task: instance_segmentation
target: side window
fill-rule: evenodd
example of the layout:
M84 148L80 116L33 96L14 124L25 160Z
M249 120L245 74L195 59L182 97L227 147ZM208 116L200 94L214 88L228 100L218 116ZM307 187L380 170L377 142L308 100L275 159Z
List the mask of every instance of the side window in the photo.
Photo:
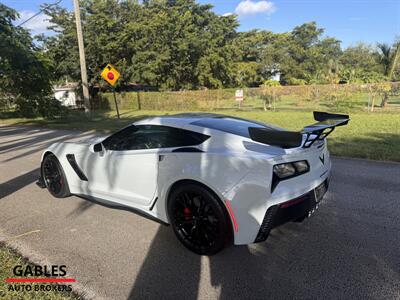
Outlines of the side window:
M187 130L171 127L161 126L157 126L162 128L165 132L165 136L160 147L161 148L183 147L199 145L209 138L209 136L195 132Z
M103 146L108 150L121 151L126 149L130 140L133 138L135 133L138 129L136 126L132 125L132 126L127 127L113 134L103 141Z
M143 125L133 126L133 125L118 132L106 139L103 143L104 147L109 150L119 151L126 150L136 150L147 149L166 148L181 147L198 145L204 142L209 136L187 130L164 126L156 125Z

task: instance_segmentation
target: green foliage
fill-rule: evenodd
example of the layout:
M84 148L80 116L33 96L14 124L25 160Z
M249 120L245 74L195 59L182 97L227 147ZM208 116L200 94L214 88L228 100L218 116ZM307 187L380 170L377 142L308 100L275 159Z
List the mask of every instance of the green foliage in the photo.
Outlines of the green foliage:
M384 68L384 73L389 79L393 79L393 76L398 74L395 74L396 67L397 67L400 55L400 42L398 42L393 45L393 47L387 44L378 43L379 54L379 60L381 64Z
M388 78L381 73L374 71L355 69L344 69L344 70L340 72L340 75L342 82L349 83L354 83L358 84L363 83L374 83L383 82L388 80Z
M236 31L239 24L236 15L220 16L213 12L211 5L202 4L195 0L80 0L89 81L91 85L107 86L99 75L103 67L108 63L114 64L122 76L118 83L122 86L132 83L153 86L162 91L172 90L207 89L243 87L255 87L268 85L272 76L280 75L282 85L298 85L348 83L369 83L397 79L400 75L399 61L400 45L379 45L380 49L363 44L341 49L339 40L324 35L324 29L311 22L296 26L291 32L275 33L264 30ZM15 11L0 4L0 97L7 106L11 98L23 114L38 114L47 115L47 111L57 112L54 110L40 109L41 105L48 108L48 96L51 92L51 83L81 80L74 13L60 6L52 6L44 11L49 17L56 35L36 37L40 43L40 48L33 43L28 31L11 25L16 16Z
M259 69L260 67L258 63L253 61L249 61L245 62L240 62L236 63L236 77L238 85L238 86L245 87L257 87L262 83L263 79L263 78L260 74Z
M304 85L306 84L306 80L302 79L294 78L292 78L291 77L286 79L286 83L289 85Z
M231 46L238 24L234 16L222 17L212 12L210 5L202 5L193 0L183 0L169 1L153 0L140 2L132 0L123 1L111 0L84 0L81 8L89 78L92 83L101 81L98 75L106 63L113 63L122 73L120 84L131 82L150 85L165 89L179 90L201 87L214 88L233 85L235 80L232 75L234 50ZM73 14L60 7L54 7L47 10L52 23L56 24L59 34L50 38L44 43L51 59L62 64L56 63L58 77L67 76L79 80L79 68L77 56L77 44Z
M1 94L10 101L17 105L22 115L34 115L38 112L36 108L41 101L51 93L51 75L49 72L48 63L34 44L28 31L20 27L14 26L12 22L16 20L17 16L16 11L0 3L0 82Z
M236 32L238 22L235 15L224 17L213 13L210 5L199 4L194 0L177 0L173 1L157 0L142 1L130 0L123 1L111 0L84 0L81 7L89 78L91 83L105 84L98 76L105 63L112 63L123 73L119 83L123 85L130 82L154 86L162 90L176 90L205 88L250 87L257 87L277 73L281 74L281 83L299 85L337 83L341 81L352 82L368 82L376 77L368 75L366 80L360 76L348 78L349 73L356 69L356 74L364 71L382 73L384 69L378 59L376 51L362 44L348 49L343 52L337 39L323 36L324 29L318 27L315 22L306 23L296 27L290 32L277 34L263 30L254 30L247 32ZM53 7L46 11L59 34L45 39L44 46L49 60L53 62L55 76L60 80L66 78L79 80L78 53L73 13L59 7Z
M265 82L264 80L263 86L266 87L273 87L280 86L282 85L278 82L280 81L274 80L266 80Z
M344 83L361 83L378 82L385 80L384 75L384 66L380 63L379 56L374 48L363 43L359 43L358 45L347 48L343 53L340 59L341 68L339 71L340 81Z
M66 107L62 106L61 102L52 97L48 96L43 96L34 100L20 97L15 100L16 108L20 115L24 117L28 117L32 118L37 116L41 116L45 118L52 119L59 117L63 118L68 115L69 111Z
M337 61L341 54L340 41L330 37L322 38L323 28L318 28L315 22L310 22L294 28L292 32L288 33L274 35L266 47L262 49L261 58L261 62L264 66L264 70L266 70L266 74L270 73L274 70L278 70L281 75L281 79L284 84L328 83L331 73L336 72L337 66Z

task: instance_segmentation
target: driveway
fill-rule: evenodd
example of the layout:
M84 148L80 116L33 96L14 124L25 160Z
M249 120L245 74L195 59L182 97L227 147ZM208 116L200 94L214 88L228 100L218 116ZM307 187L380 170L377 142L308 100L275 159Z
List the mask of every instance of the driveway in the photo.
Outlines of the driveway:
M66 265L69 277L76 277L75 289L85 294L87 298L106 299L232 299L236 298L251 299L313 299L317 298L332 299L400 299L400 164L337 158L333 158L333 178L326 199L316 214L304 223L290 223L272 231L267 242L252 245L231 247L212 257L200 257L183 248L175 238L170 228L141 217L130 211L113 209L75 197L64 199L53 199L48 192L36 186L41 151L49 144L56 141L78 139L92 134L73 131L42 129L30 127L0 126L0 239L36 263Z

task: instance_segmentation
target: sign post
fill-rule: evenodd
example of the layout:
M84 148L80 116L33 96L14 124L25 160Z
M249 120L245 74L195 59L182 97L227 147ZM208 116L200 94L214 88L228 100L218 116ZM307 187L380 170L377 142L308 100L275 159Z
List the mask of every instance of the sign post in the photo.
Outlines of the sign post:
M117 112L118 119L120 119L120 117L118 105L116 98L115 88L113 86L112 90L113 88L113 96Z
M107 65L103 70L101 74L101 77L105 80L112 86L113 96L117 112L118 119L120 119L120 117L118 105L116 98L115 87L116 83L120 76L120 74L111 64L107 64Z
M235 100L238 101L238 108L241 109L241 103L244 99L244 94L243 89L238 89L240 90L236 90L235 95Z

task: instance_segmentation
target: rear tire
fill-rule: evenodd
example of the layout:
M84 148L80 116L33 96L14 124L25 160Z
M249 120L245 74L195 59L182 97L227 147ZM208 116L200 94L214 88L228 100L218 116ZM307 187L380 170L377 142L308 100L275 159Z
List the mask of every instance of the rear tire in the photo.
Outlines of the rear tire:
M45 185L48 190L54 197L59 198L64 198L70 196L70 193L67 180L61 165L57 158L54 154L50 153L45 156L42 163L41 168L41 175L43 179Z
M191 251L200 255L212 255L217 253L223 249L232 239L232 230L229 217L224 206L215 194L208 189L198 184L192 183L181 184L171 192L168 201L168 214L171 226L180 242Z

